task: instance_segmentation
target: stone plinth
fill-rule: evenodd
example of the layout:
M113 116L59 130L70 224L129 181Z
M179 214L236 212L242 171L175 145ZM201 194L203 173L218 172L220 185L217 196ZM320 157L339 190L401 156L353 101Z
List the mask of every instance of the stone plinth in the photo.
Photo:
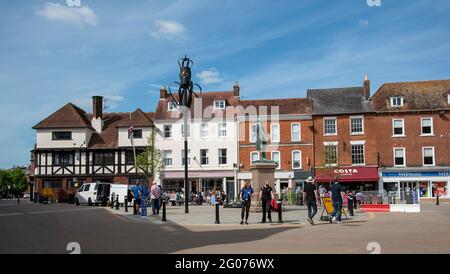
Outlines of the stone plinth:
M259 197L261 188L266 184L266 180L275 192L275 188L274 181L275 183L274 175L277 165L274 161L264 160L260 161L256 161L250 168L252 175L252 186L254 190L254 195L252 200L251 211L254 212L261 212L262 210L261 202Z

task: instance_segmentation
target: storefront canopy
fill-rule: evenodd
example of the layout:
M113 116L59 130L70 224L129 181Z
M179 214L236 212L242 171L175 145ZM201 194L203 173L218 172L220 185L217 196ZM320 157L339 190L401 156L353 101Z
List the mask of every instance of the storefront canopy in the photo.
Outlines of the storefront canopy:
M340 182L377 182L379 178L378 173L378 167L335 167L337 168L332 168L316 169L315 174L317 182L326 183L332 182L337 179Z

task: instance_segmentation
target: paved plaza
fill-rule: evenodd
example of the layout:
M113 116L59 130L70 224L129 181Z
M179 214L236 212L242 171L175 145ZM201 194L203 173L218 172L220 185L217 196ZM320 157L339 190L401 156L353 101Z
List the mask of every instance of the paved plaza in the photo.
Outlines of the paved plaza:
M220 209L221 224L214 224L214 208L209 206L190 207L190 214L185 216L183 207L168 207L167 214L168 222L163 223L158 216L150 216L144 220L129 213L98 207L77 206L66 204L36 205L23 202L19 206L13 201L0 201L0 253L55 253L60 254L69 253L66 249L68 243L75 242L80 244L82 253L163 253L206 254L225 253L239 254L266 253L352 253L367 254L371 252L368 246L371 242L379 244L381 253L450 253L450 203L443 203L439 206L430 203L422 205L422 212L413 214L391 213L357 213L355 217L340 225L321 222L312 227L305 219L306 207L289 208L283 214L285 222L281 225L277 224L275 215L273 224L259 224L261 213L251 213L250 225L239 226L240 213L239 209Z

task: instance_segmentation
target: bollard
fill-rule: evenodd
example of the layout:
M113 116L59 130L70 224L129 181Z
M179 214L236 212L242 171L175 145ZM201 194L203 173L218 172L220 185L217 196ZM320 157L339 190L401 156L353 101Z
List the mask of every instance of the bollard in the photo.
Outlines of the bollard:
M219 211L219 203L216 203L215 206L215 218L216 216L215 224L220 224Z
M117 195L116 198L116 208L114 209L119 210L119 195Z
M282 218L282 203L280 199L278 202L278 222L279 224L283 223Z
M162 221L165 222L167 221L166 216L166 202L163 202L163 206L162 210L163 208L162 217Z
M439 195L436 195L436 206L440 205L439 202Z
M115 198L114 191L111 195L110 206L112 210L114 207L114 196Z
M20 195L18 195L17 198L17 203L20 204Z
M128 212L128 196L125 196L124 199L125 212Z

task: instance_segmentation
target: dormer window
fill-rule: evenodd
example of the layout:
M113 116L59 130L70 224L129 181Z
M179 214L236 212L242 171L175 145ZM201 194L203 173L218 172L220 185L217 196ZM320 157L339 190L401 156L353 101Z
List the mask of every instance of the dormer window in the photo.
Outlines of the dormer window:
M214 109L225 109L226 103L225 105L225 100L215 100L214 103Z
M177 111L179 110L179 106L174 103L175 102L170 101L169 103L168 101L168 111Z
M403 97L391 97L391 107L402 107L404 103Z

